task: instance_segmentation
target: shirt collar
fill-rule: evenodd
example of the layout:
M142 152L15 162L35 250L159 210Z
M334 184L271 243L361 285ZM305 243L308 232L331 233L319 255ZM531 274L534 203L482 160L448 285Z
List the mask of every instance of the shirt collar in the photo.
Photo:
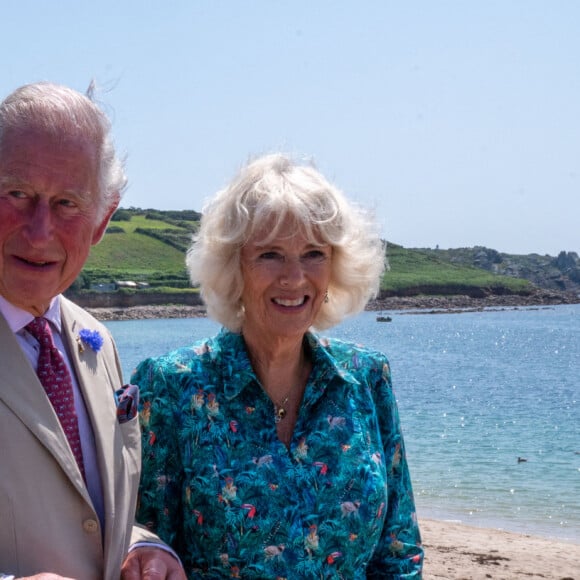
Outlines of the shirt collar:
M33 320L34 316L29 312L18 307L9 302L2 296L0 296L0 311L7 322L13 333L17 333ZM49 308L43 315L60 333L61 329L60 302L60 295L51 300Z
M226 329L222 329L216 338L220 346L220 352L221 356L224 388L224 394L228 399L235 398L250 382L259 382L250 363L244 339L241 334L234 333Z
M243 336L223 328L216 338L219 342L223 373L224 393L228 399L234 398L250 383L258 380L254 372L249 359ZM311 349L313 360L313 370L309 382L313 383L315 392L312 396L320 396L331 379L335 377L346 382L358 384L357 379L349 372L341 368L330 352L328 340L320 338L311 332L306 333L306 339Z
M339 341L319 337L309 331L306 336L308 342L311 349L314 364L313 371L317 373L315 383L320 381L324 378L329 380L332 376L336 376L345 381L355 384L360 383L352 373L341 366L332 353L332 346Z

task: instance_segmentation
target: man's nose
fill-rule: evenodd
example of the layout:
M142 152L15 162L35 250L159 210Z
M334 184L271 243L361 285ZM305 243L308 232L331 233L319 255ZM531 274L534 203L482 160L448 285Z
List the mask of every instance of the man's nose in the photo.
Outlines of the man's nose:
M29 242L32 246L41 246L53 238L54 228L53 218L50 206L47 203L39 202L34 207L30 214L27 229L27 235Z

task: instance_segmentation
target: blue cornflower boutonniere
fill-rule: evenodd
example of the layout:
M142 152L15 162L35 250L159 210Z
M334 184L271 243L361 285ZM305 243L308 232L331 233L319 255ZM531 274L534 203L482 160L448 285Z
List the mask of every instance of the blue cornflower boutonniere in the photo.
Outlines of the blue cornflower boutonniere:
M79 333L77 340L79 347L79 352L83 352L86 345L87 346L97 353L103 345L103 338L98 330L82 329Z

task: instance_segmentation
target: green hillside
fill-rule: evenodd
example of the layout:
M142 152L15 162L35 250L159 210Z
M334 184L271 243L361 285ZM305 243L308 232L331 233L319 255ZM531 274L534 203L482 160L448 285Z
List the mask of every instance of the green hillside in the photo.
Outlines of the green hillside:
M189 286L185 265L185 253L199 221L190 219L173 219L166 214L177 212L158 212L154 210L142 210L133 208L129 210L119 210L110 224L101 242L92 248L90 255L76 286L87 289L96 284L106 284L121 280L142 281L154 287L164 286L182 288ZM120 213L123 219L116 217ZM187 215L192 212L182 212Z
M524 293L530 290L532 286L529 281L523 279L497 275L485 270L470 266L456 264L425 251L414 249L406 249L395 244L387 244L387 257L390 269L384 277L382 286L382 290L395 294L404 292L411 293L438 294L438 288L443 293L463 293L470 289L477 289L497 293ZM457 292L449 291L453 289L457 288Z
M75 290L89 289L97 284L110 284L118 280L144 282L155 289L188 288L189 284L185 266L185 254L192 235L198 227L199 213L190 211L165 211L130 208L117 211L101 243L94 247L85 268L75 284ZM469 292L479 289L486 292L501 293L524 293L533 287L528 281L518 278L496 275L483 269L454 263L432 252L404 248L395 244L388 244L387 254L390 267L383 280L382 289L386 294L444 294Z

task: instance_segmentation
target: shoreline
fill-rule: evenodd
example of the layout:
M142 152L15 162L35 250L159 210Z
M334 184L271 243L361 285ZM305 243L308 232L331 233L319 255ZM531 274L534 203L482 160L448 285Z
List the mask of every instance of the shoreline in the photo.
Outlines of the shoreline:
M511 295L493 295L482 298L475 298L463 295L441 296L390 297L371 301L365 310L380 313L396 312L400 314L443 314L497 310L516 310L522 308L547 308L559 305L574 304L580 304L580 296L544 291L527 296ZM85 307L85 310L101 321L151 319L174 318L197 318L206 316L205 305L164 304L166 305L153 305L106 307Z
M451 521L420 518L420 526L425 553L424 580L455 579L477 580L482 579L552 578L562 580L580 580L580 544L563 540L550 539L529 534L517 533L491 528L481 528Z

